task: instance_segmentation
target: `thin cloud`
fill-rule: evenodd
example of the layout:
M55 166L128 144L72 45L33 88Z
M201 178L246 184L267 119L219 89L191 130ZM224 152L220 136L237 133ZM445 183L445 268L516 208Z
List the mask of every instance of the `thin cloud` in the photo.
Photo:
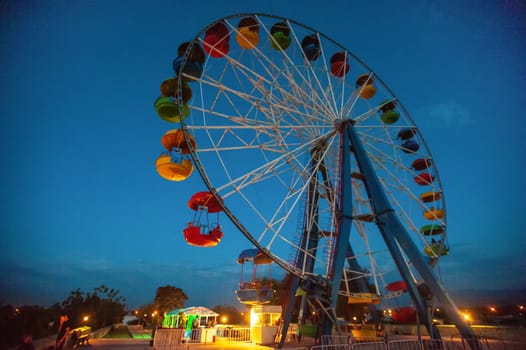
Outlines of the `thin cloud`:
M463 106L455 101L448 101L428 106L422 109L418 114L423 117L418 120L432 127L440 126L448 128L459 128L467 126L473 123L473 120L468 110Z

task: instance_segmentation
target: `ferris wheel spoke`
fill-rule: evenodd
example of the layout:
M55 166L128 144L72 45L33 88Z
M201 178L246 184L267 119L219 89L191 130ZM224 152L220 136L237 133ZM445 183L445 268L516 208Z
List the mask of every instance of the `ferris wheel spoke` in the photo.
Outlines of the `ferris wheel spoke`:
M335 111L336 110L324 102L327 101L326 96L320 96L317 91L323 91L321 88L322 85L316 79L316 85L312 85L311 81L305 77L305 76L298 66L284 50L280 51L287 64L280 67L276 66L274 62L267 58L261 51L256 49L259 54L267 60L266 64L271 64L275 67L277 72L276 76L278 77L282 76L287 78L286 80L290 85L303 92L301 95L308 95L305 90L309 91L314 101L310 102L312 106L316 106L315 110L319 109L328 115L336 115ZM291 33L299 47L300 47L296 32L295 31L293 26L288 21L289 28L291 29ZM267 26L263 26L266 33L270 36L270 31ZM283 70L288 70L291 74L284 74ZM305 84L305 89L300 88L300 84ZM299 79L294 79L295 75L292 73L296 73ZM312 72L312 67L310 64L308 69Z

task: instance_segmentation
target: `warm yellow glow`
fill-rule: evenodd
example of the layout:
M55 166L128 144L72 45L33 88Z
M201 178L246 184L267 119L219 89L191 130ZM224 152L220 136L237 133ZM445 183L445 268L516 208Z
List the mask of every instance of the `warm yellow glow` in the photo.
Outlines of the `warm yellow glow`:
M489 310L492 312L496 312L496 308L492 306L488 308L490 309Z
M463 313L462 315L465 320L466 321L470 321L471 319L471 317L469 313Z
M250 312L250 323L251 327L258 325L260 321L259 318L259 314L254 311L254 309L251 309Z
M136 316L138 314L138 310L136 310L134 312Z
M357 317L355 316L354 315L352 319L354 320L352 321L357 321Z
M228 321L228 317L226 316L222 316L221 318L221 322L224 323L226 323Z
M87 315L83 317L83 321L86 322L89 320L89 315L88 317Z

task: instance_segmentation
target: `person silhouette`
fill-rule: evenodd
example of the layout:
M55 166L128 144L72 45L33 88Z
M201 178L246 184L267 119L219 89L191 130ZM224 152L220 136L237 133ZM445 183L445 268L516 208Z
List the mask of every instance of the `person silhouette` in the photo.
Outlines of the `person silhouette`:
M69 334L71 326L70 327L69 317L66 313L62 313L60 317L59 324L59 326L56 339L56 350L62 350L66 342L68 334Z

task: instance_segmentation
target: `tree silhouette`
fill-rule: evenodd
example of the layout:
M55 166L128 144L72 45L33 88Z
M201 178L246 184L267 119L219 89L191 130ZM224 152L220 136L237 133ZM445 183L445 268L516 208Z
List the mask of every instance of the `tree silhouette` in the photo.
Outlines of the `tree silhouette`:
M181 308L183 307L188 298L182 289L169 285L165 285L167 286L158 287L156 293L153 305L154 309L154 312L158 310L158 314L161 315L174 309Z

